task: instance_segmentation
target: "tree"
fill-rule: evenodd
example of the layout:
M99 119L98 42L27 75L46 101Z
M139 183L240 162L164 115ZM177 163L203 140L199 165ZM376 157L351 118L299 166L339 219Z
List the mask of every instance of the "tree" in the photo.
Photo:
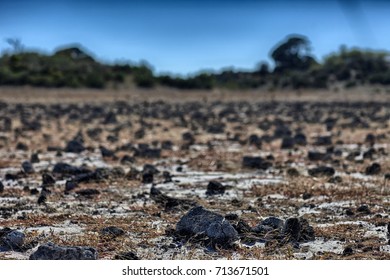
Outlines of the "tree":
M300 35L294 35L287 37L287 39L275 47L272 52L271 56L275 63L275 72L282 72L298 70L299 71L304 71L309 69L311 65L316 64L315 60L310 54L310 44L309 40L305 37Z

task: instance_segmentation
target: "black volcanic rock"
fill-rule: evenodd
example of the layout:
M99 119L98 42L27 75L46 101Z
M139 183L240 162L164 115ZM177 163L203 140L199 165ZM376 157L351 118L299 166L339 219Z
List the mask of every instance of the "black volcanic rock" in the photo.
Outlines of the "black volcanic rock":
M79 140L73 140L69 141L65 149L65 152L74 153L80 153L84 151L85 149L84 144Z
M28 174L34 173L35 172L32 164L30 164L32 163L28 161L24 161L22 164L23 173L24 172Z
M37 251L30 255L29 259L32 260L97 260L97 253L96 249L91 247L77 246L59 246L52 243L48 243L38 247Z
M88 169L83 167L79 167L73 166L69 164L60 162L61 163L56 163L54 167L53 168L52 172L55 173L66 175L74 175L86 173L90 173L91 171Z
M261 169L265 170L272 166L272 165L269 161L265 161L264 159L260 157L244 156L242 160L242 166L245 168L257 169Z
M308 170L309 175L315 177L321 177L326 176L330 177L334 175L335 173L335 172L334 168L326 166L318 166L320 167L313 168Z
M368 175L376 175L380 173L381 171L381 166L377 163L373 163L373 164L367 167L365 171L365 174Z
M281 149L290 149L294 148L294 144L295 144L294 138L293 138L289 136L285 137L284 137L281 144Z
M192 209L182 217L179 221L176 226L176 231L179 235L184 236L188 238L192 238L197 237L201 238L202 236L207 237L212 245L219 245L225 247L229 247L234 241L238 239L238 233L234 228L222 215L206 210L201 205Z
M213 195L221 195L225 193L226 187L219 182L215 181L210 181L207 187L206 195L212 196Z

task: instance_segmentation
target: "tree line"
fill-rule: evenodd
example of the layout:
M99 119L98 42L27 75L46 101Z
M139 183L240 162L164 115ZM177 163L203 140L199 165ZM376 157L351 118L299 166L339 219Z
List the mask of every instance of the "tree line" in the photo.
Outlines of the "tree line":
M20 42L16 40L9 40L12 50L3 53L0 58L0 86L9 85L16 86L27 85L41 87L100 88L116 87L130 83L142 88L152 88L156 86L164 86L186 90L199 89L225 88L230 89L249 89L265 87L269 89L283 88L292 89L315 88L329 88L336 84L351 87L362 85L390 85L390 52L365 50L354 48L349 49L343 46L337 51L326 56L322 62L317 61L311 53L310 42L305 36L297 35L291 35L275 46L270 52L270 57L273 62L273 68L265 62L259 64L257 68L251 71L235 71L234 69L224 70L218 73L204 72L186 77L177 77L170 75L155 75L151 67L146 63L136 64L126 63L106 64L98 61L79 46L73 46L59 49L53 54L49 55L34 51L24 50Z

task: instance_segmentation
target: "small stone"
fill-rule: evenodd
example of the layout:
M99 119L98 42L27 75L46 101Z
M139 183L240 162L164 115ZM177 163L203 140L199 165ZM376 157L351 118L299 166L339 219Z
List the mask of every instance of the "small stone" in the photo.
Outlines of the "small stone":
M327 177L334 176L335 172L334 168L326 166L318 166L320 167L313 168L308 170L309 175L315 177L329 176Z
M31 156L30 161L32 163L39 163L40 161L39 157L37 153L33 153Z
M295 145L294 138L287 136L289 137L284 137L281 144L281 149L290 149L294 148L294 143Z
M103 146L100 146L99 148L102 155L102 157L115 157L115 152L112 151Z
M101 230L100 233L103 235L114 237L117 237L125 234L125 231L122 229L118 227L112 226L108 226L110 227L106 227Z
M342 182L342 178L339 176L334 176L330 178L329 178L328 182L330 183L337 184L335 183L340 183Z
M131 252L124 252L120 253L116 255L115 255L114 259L119 260L139 260L139 258L135 253Z
M46 186L51 186L55 184L55 180L52 176L51 174L47 173L43 173L42 176L42 184Z
M300 175L299 171L295 168L291 168L287 169L287 175L291 177L298 177Z
M302 194L302 199L305 200L309 199L313 196L311 195L313 194L309 193L306 192Z
M236 220L240 217L235 213L230 213L225 215L225 219L229 220L231 221Z
M357 212L363 213L366 214L370 214L371 212L368 206L366 205L362 205L357 208Z
M348 208L345 210L345 214L348 216L353 216L355 214L352 209Z
M354 252L352 248L353 247L348 246L346 248L345 246L345 250L344 248L342 255L343 253L343 256L348 256L353 254Z
M210 181L207 187L206 195L212 196L213 195L221 195L225 193L226 187L219 182L215 181Z
M244 168L261 169L265 170L269 168L272 164L268 161L266 161L262 158L260 157L244 156L242 160L242 165Z
M24 161L22 164L23 173L24 172L28 174L34 173L35 172L32 164L30 164L32 163L28 161Z
M368 175L376 175L380 173L381 171L381 166L377 163L373 163L373 164L367 167L365 171L365 174Z
M80 153L84 151L85 149L84 145L83 144L80 140L75 140L77 139L69 141L65 149L65 152L72 153Z
M97 253L96 249L91 247L77 246L59 246L52 243L48 243L38 247L37 251L30 255L29 259L32 260L97 260Z
M72 180L67 180L65 184L65 192L69 192L78 187L78 186L77 182L76 182Z

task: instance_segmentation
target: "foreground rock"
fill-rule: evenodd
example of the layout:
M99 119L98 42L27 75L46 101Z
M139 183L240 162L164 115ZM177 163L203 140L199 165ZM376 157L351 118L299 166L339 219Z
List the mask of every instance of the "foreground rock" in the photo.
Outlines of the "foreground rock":
M16 230L12 230L9 228L5 228L1 230L0 231L0 251L14 250L19 251L23 245L25 238L25 234L22 232Z
M52 243L49 243L39 246L38 250L31 255L29 259L32 260L97 260L97 253L96 249L91 247L75 246L59 246Z
M238 233L234 228L222 215L206 210L201 205L192 209L180 219L176 226L176 232L180 235L189 238L195 237L200 238L206 237L212 245L219 245L223 247L229 247L234 241L238 239Z

